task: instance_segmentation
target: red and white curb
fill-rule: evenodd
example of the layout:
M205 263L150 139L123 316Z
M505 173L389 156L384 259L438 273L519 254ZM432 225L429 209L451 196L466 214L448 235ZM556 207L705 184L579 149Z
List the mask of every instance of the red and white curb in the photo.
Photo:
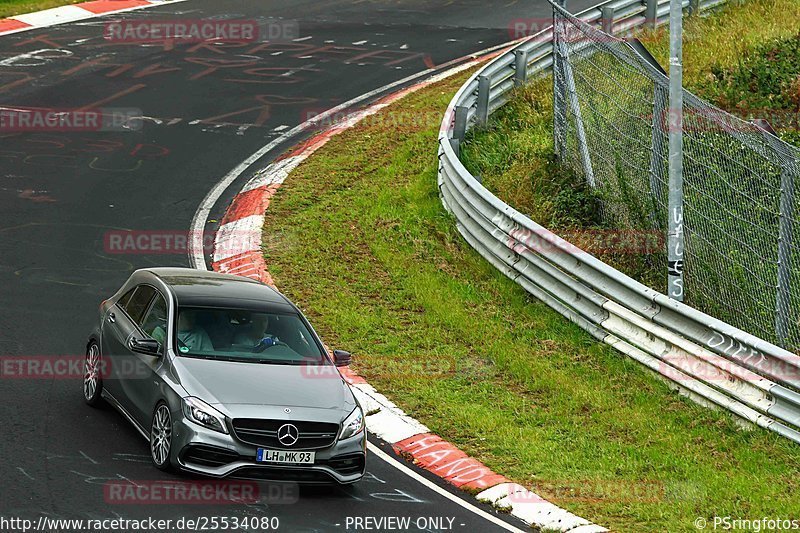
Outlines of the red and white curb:
M544 500L536 494L498 474L430 431L426 426L408 415L349 368L342 368L341 373L348 382L365 411L368 430L390 444L399 455L412 458L414 463L457 487L474 492L478 490L477 499L509 512L529 524L545 530L575 533L593 533L609 531ZM276 160L254 175L234 198L221 221L215 240L212 268L216 271L244 276L274 285L265 263L261 247L264 215L275 192L296 167L336 135L408 94L468 68L485 59L483 57L459 66L383 98L365 109L352 113L339 123L323 131Z
M109 14L135 10L161 5L184 1L186 0L97 0L76 4L62 6L45 10L0 19L0 35L13 33L87 19Z

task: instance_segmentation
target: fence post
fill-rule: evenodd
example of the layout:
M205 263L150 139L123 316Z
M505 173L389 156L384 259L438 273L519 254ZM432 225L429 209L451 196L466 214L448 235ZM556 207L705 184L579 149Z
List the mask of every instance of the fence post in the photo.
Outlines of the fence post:
M613 27L614 21L615 11L613 6L605 6L601 8L601 27L602 31L610 35L613 35Z
M527 61L528 55L526 50L514 50L515 60L514 86L520 86L524 84L527 78Z
M645 12L646 24L650 25L653 29L657 27L657 16L658 0L646 0L646 10Z
M565 44L559 40L559 47L562 57L562 69L566 86L567 94L571 111L574 117L579 151L585 178L590 187L595 187L595 180L583 122L581 110L572 69L568 53Z
M794 155L787 153L778 139L774 130L766 119L757 119L752 121L761 131L769 147L775 155L781 170L781 177L779 207L779 222L775 322L775 333L778 344L783 347L788 346L789 334L793 233L794 207L795 197L793 172L791 167L785 161Z
M668 209L668 280L667 293L670 298L682 302L685 296L684 275L683 277L685 244L684 214L683 167L683 143L682 32L682 0L670 0L670 51L668 137L669 152Z
M552 38L553 48L552 54L553 60L552 70L553 82L553 115L554 149L555 154L560 161L565 161L566 157L566 144L567 126L566 101L564 97L563 76L563 59L560 55L560 44L562 29L557 8L554 4L553 11L553 34ZM566 8L566 0L555 0L555 3L562 8Z
M787 166L783 166L781 176L780 215L778 251L778 276L775 324L776 334L779 344L784 347L788 346L789 334L788 328L790 313L791 278L792 264L793 229L794 207L794 177Z
M476 117L479 124L484 125L488 122L489 108L490 78L482 75L478 77L478 82L477 113Z
M460 153L460 145L463 141L465 136L468 110L466 106L455 106L454 126L452 142L452 145L457 157Z

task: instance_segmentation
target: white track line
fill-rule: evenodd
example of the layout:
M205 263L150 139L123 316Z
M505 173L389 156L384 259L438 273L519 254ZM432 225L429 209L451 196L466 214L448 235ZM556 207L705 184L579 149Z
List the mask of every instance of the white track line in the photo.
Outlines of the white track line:
M398 461L370 442L368 442L367 446L370 452L409 477L467 510L474 513L482 518L499 526L508 531L524 533L524 531L477 507L469 503L465 500L453 494L442 488L435 483L427 479Z

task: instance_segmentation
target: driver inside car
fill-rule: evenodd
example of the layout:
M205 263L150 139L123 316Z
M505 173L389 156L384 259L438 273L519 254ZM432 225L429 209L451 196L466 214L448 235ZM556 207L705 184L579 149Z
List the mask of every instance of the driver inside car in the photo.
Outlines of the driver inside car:
M233 343L253 347L253 351L261 351L279 342L278 338L274 335L268 334L266 330L269 325L269 317L265 314L255 313L250 316L250 323L244 330L237 333Z

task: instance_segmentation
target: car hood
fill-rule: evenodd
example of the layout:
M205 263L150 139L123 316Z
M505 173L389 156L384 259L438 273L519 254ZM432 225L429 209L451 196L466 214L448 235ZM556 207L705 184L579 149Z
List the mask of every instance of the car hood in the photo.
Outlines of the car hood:
M334 366L314 367L233 362L183 357L175 357L173 367L177 378L188 394L229 412L233 405L243 405L279 407L294 407L349 412L357 405L352 393Z

